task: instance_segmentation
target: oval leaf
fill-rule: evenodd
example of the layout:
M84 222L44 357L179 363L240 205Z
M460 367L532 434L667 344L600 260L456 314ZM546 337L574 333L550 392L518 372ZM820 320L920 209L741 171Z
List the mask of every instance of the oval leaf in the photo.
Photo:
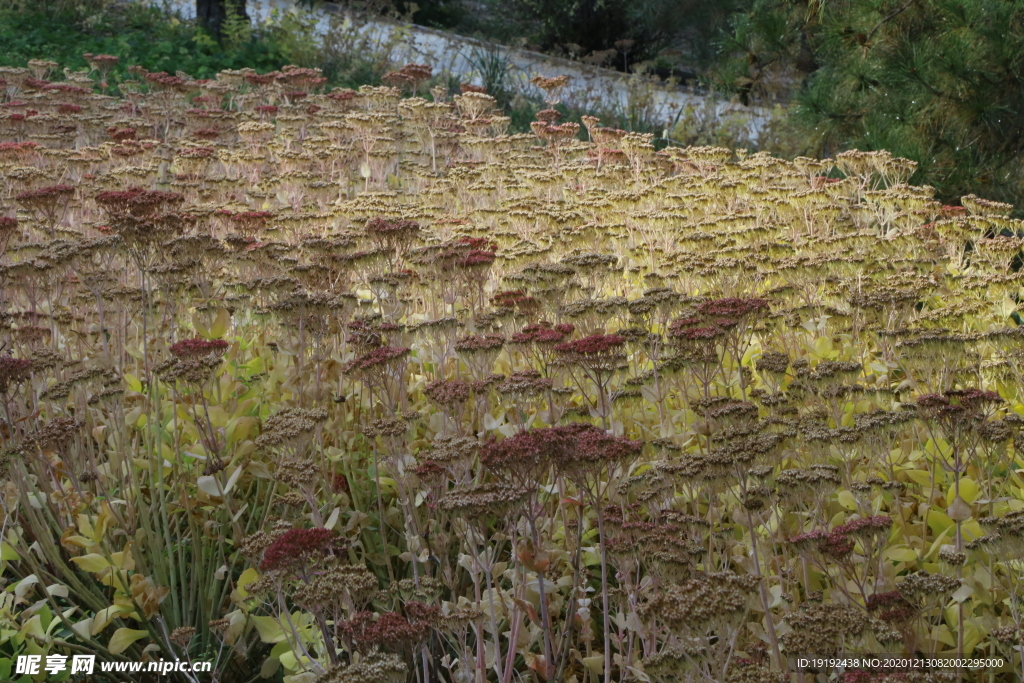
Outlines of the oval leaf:
M149 635L148 631L123 628L119 628L112 635L108 644L108 648L111 653L116 655L122 653L134 642Z

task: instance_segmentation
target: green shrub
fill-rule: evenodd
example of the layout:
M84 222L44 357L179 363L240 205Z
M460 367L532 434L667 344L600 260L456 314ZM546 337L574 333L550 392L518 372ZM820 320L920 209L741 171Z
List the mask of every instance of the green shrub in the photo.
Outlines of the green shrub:
M1024 167L1021 162L1024 145L1024 3L999 0L936 0L868 2L850 0L826 3L758 0L750 12L735 15L725 52L730 56L719 72L720 81L743 97L754 97L777 88L796 89L796 121L808 137L817 141L819 153L830 154L849 148L888 150L919 162L913 181L934 185L945 200L973 192L1009 201L1019 197L1024 187Z
M276 69L290 62L274 30L255 30L249 36L218 42L191 23L169 15L159 8L137 4L104 4L81 7L59 6L53 12L47 4L16 6L0 9L0 66L24 66L29 59L55 60L73 71L89 66L82 55L87 53L116 55L122 59L111 75L115 83L126 78L126 64L137 64L151 71L184 71L198 78L211 77L220 70L250 67L263 71Z

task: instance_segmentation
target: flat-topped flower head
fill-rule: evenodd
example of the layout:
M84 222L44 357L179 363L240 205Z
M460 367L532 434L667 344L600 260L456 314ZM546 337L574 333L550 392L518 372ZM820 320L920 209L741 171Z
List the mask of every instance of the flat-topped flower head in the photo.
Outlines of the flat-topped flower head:
M319 559L345 546L343 539L332 531L324 528L314 528L312 529L290 529L275 540L264 552L260 567L261 571L282 570L290 570Z
M365 371L384 366L392 366L405 360L412 350L407 347L380 346L345 364L345 372Z
M210 340L199 338L192 338L177 342L171 346L169 350L172 355L181 358L189 358L213 355L219 355L223 353L229 348L230 344L224 340Z
M492 441L481 447L481 461L487 468L497 470L529 470L553 465L563 467L618 461L638 455L642 447L642 442L616 437L595 426L581 423L523 431L500 441Z
M627 341L625 337L615 334L595 334L583 338L561 343L554 347L555 351L569 355L594 356L618 352Z
M487 334L481 334L469 335L458 339L455 344L456 351L462 354L491 353L498 351L503 347L506 341L504 337L498 334L489 333Z
M136 187L125 190L100 192L95 197L97 204L113 216L121 215L139 217L149 216L163 210L167 210L184 202L184 196L178 193L147 189Z
M12 385L18 385L27 380L32 376L33 368L33 362L29 359L15 358L8 356L0 356L0 393L7 393Z

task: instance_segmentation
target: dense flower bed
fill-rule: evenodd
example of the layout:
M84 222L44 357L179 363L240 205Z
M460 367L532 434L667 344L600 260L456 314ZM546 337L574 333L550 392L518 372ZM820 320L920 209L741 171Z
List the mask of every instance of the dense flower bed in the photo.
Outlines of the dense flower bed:
M52 64L0 71L0 245L2 253L3 543L2 668L12 655L94 652L105 658L211 659L221 682L280 676L288 683L388 681L784 681L797 653L938 653L1004 657L1006 675L1020 670L1024 487L1020 474L1024 338L1018 330L1020 222L1006 217L1011 207L974 197L943 207L926 187L908 186L914 164L879 151L792 161L709 147L655 151L648 136L609 130L588 116L582 136L547 110L530 135L510 135L487 93L417 92L430 68L412 64L393 85L326 92L316 69L222 72L212 81L135 69L123 100L96 93L85 75L51 83ZM871 672L845 672L846 680L872 680Z

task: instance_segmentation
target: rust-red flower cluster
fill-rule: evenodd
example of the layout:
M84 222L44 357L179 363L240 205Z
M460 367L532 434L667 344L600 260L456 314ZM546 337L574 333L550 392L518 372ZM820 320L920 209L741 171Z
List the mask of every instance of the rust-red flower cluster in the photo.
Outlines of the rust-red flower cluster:
M32 373L32 361L27 359L22 359L6 356L0 358L0 392L6 393L12 384L18 384L25 381L31 377Z
M406 347L381 346L372 350L353 360L345 364L344 369L346 372L357 371L363 371L386 365L405 358L410 353L410 349Z
M351 619L340 622L338 626L343 638L352 649L362 652L366 652L374 648L385 648L395 650L401 650L421 642L428 636L433 625L440 616L439 608L411 601L404 605L409 618L397 612L389 612L376 616L372 612L366 611L355 614Z
M619 460L639 454L643 442L613 436L596 426L580 423L525 431L500 441L490 441L481 448L480 455L482 464L493 470L519 470L541 468L549 465L566 466L573 464Z
M292 569L303 564L316 556L323 556L340 547L341 538L332 531L324 528L312 529L289 529L272 543L264 552L260 568L263 571Z
M167 206L181 204L184 200L183 195L177 193L133 187L122 191L106 191L95 195L96 202L110 214L138 217L150 216Z
M223 353L230 346L228 342L224 340L208 340L200 338L192 338L177 342L169 348L170 353L175 356L181 358L192 358L215 354Z
M586 356L601 355L616 351L626 343L626 338L616 334L595 334L583 338L561 343L555 346L554 350L560 353Z
M511 340L513 343L524 344L530 343L541 344L554 344L563 342L565 338L574 332L574 326L570 324L560 324L552 326L548 323L543 322L539 324L525 326L521 332L512 335Z

